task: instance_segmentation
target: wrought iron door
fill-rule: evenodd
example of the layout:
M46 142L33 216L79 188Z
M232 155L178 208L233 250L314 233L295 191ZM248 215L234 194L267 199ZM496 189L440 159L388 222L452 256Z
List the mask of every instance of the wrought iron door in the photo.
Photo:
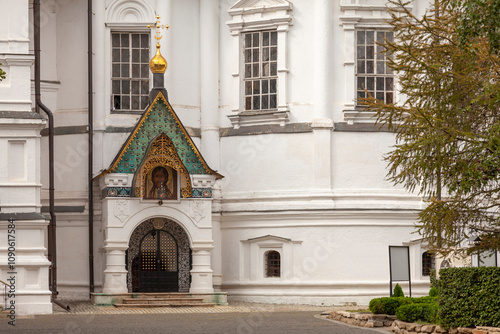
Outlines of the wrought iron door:
M176 241L170 234L162 230L153 230L146 235L142 240L140 248L139 286L139 292L178 292L178 250Z

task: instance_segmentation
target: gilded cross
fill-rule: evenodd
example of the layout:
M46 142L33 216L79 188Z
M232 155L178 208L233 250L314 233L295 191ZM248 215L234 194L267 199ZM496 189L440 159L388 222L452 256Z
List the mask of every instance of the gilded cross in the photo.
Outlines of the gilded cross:
M152 29L156 29L155 36L154 36L157 41L159 41L162 37L161 33L161 29L165 29L166 28L167 30L171 27L167 24L161 24L160 17L158 14L156 17L156 22L153 26L151 25L147 25L147 28Z

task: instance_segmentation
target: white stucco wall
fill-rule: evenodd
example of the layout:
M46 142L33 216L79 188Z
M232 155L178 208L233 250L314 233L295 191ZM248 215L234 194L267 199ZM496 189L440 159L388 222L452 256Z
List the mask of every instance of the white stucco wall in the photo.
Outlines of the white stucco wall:
M170 102L184 125L195 134L202 132L204 137L195 136L192 140L226 178L216 183L214 210L214 230L212 259L214 283L240 299L279 302L336 303L354 301L365 304L371 296L388 294L388 245L402 245L416 238L411 234L416 212L422 204L419 198L386 181L386 164L382 158L394 143L393 135L385 132L358 131L347 122L357 126L370 124L370 120L348 119L345 109L354 112L353 31L357 26L376 28L383 25L384 11L378 8L384 1L342 1L328 4L328 18L318 18L325 3L321 0L294 0L284 48L287 68L279 74L286 78L286 105L289 111L289 119L284 127L241 129L236 132L227 116L234 115L239 103L238 88L239 49L234 50L235 40L227 23L234 18L227 11L238 1L219 0L219 12L214 14L219 25L202 26L200 22L212 22L211 12L201 10L200 1L173 1L159 0L121 1L94 1L94 176L109 166L141 115L110 114L110 32L115 31L147 31L145 25L154 21L150 15L156 11L172 27L163 33L162 52L169 64L165 80ZM56 205L73 211L58 214L60 297L86 297L88 280L87 218L88 212L87 185L87 67L86 2L74 0L54 1L42 1L42 10L49 19L42 27L42 79L52 81L42 86L42 98L54 111L56 128L63 133L56 136ZM298 272L308 266L315 269L301 276L293 275L277 279L253 279L239 275L242 270L257 270L259 265L240 255L245 240L268 235L290 239L294 257L294 269ZM96 202L95 225L96 291L102 290L106 263L106 230L111 222L107 218L101 219L101 211ZM42 203L48 205L47 137L41 139ZM218 53L218 76L206 79L207 69L201 66L214 51ZM218 106L201 101L207 92L212 92L214 82L218 89ZM418 292L426 292L425 278L415 277ZM136 10L120 17L119 5ZM421 13L427 1L416 1L415 10ZM209 127L217 136L206 135L208 117ZM327 59L328 64L317 64L317 59ZM6 86L7 81L0 83L0 94ZM126 245L126 235L119 234L122 242ZM98 190L94 201L100 201ZM156 41L151 37L152 50ZM215 32L207 35L205 29Z

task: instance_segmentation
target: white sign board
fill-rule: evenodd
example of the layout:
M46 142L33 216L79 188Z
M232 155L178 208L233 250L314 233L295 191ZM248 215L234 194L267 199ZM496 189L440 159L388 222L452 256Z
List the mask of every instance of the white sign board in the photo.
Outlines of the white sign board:
M479 267L496 267L497 265L497 258L496 253L486 252L484 252L479 255Z
M391 281L410 281L410 274L409 265L410 267L409 258L409 248L406 246L389 246L390 267Z

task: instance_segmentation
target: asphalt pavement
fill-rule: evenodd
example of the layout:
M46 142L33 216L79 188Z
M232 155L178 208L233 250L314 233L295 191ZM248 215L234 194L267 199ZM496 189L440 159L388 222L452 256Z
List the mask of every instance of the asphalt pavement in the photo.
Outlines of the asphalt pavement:
M166 313L144 314L65 314L61 313L17 319L15 327L7 324L7 319L0 319L0 333L26 333L61 334L85 334L90 333L123 334L132 333L136 334L157 333L249 334L258 333L285 334L302 333L333 334L363 334L390 333L386 330L358 328L327 319L317 311L298 311L270 312L263 310L259 312L192 313Z

